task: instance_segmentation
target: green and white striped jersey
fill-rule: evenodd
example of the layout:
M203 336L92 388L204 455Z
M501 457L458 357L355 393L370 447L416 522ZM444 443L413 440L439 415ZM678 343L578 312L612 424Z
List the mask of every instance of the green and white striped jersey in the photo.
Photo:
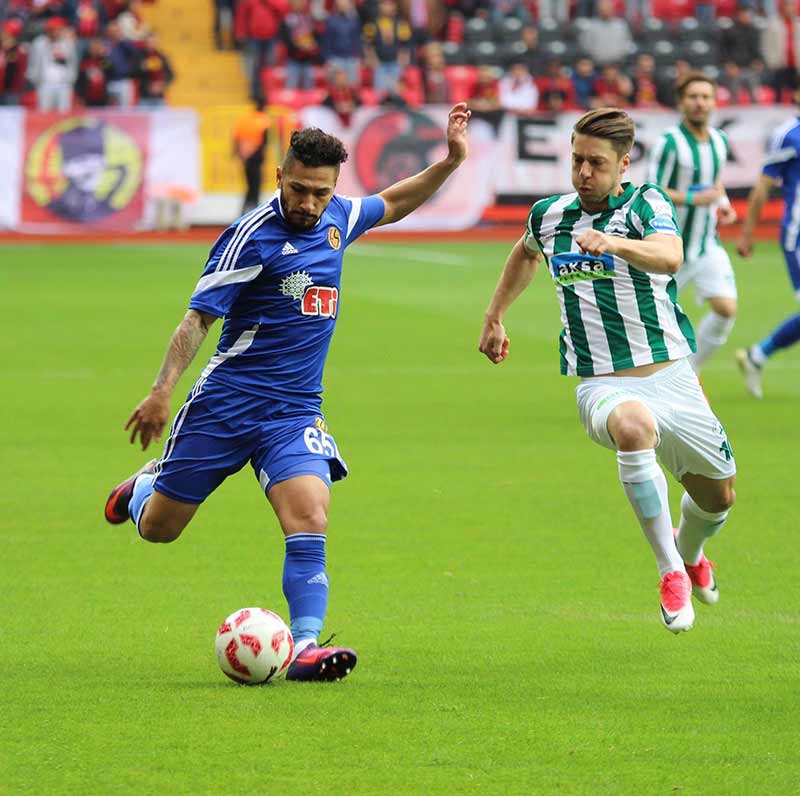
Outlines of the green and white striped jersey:
M597 257L582 253L576 242L580 233L590 228L634 240L641 240L654 233L678 234L673 205L658 186L646 183L637 188L630 183L623 183L623 194L609 198L608 209L591 215L581 207L577 193L549 197L534 204L528 217L525 245L532 252L537 245L544 256L558 293L563 328L560 337L561 374L583 376L602 375L636 366L682 358L695 351L694 334L690 322L678 305L676 283L670 275L647 273L632 266L619 257L606 254Z
M712 187L718 180L721 170L728 158L729 148L727 136L720 130L709 127L709 142L699 142L683 123L665 131L651 152L647 180L663 187L683 191L692 188L696 190ZM676 208L677 217L684 241L684 255L686 260L693 260L705 254L707 245L718 243L717 228L717 203L707 206L681 206Z

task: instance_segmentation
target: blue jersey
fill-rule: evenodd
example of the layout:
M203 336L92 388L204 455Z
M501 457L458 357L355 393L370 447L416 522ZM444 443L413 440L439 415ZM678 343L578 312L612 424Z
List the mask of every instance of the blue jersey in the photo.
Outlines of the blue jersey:
M213 247L203 273L190 300L189 307L225 319L217 350L199 380L262 397L275 398L312 406L319 403L324 365L340 307L342 261L345 248L382 219L386 208L379 195L356 199L335 195L313 229L299 233L285 222L277 192L270 201L240 218L220 236Z
M780 182L782 187L782 193L785 204L783 223L784 227L790 226L794 216L800 209L800 117L794 117L780 126L771 137L768 147L767 158L762 170L764 174Z

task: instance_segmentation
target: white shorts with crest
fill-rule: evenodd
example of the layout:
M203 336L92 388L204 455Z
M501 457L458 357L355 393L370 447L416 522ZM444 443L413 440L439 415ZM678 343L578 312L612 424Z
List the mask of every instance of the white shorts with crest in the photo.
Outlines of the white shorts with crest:
M736 468L734 457L724 429L707 402L696 376L687 359L682 359L648 376L640 377L620 377L610 376L586 378L575 388L580 419L590 439L615 451L616 447L607 427L608 417L615 407L627 401L637 401L647 406L655 419L658 438L656 452L659 460L679 481L687 473L699 475L714 479L725 479L735 474Z

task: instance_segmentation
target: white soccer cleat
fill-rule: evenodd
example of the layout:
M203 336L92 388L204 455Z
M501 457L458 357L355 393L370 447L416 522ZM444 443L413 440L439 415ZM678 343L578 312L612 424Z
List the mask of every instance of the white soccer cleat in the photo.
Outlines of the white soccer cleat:
M661 601L660 606L662 622L667 629L674 633L691 630L694 622L695 615L691 600L692 588L692 583L686 572L677 570L666 573L660 582L660 591Z
M703 553L699 562L695 565L686 564L685 567L692 584L692 592L696 599L705 604L712 605L717 603L719 599L719 592L713 571L714 565Z
M747 390L756 398L761 399L763 396L762 384L763 368L755 363L751 357L749 349L738 349L736 352L736 359L740 370L743 376Z

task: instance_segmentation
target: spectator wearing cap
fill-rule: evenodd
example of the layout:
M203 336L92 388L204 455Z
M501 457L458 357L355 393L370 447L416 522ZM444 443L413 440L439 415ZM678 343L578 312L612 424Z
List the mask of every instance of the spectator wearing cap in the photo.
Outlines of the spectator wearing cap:
M525 63L515 62L509 68L508 73L501 78L498 85L498 92L500 105L504 110L522 114L530 114L536 110L539 99L539 93L535 82Z
M62 17L51 17L46 22L45 33L37 37L32 43L27 71L27 78L35 87L37 94L37 106L40 111L68 111L72 104L73 88L78 72L78 60L73 31Z
M335 0L333 12L326 20L321 45L323 61L331 68L344 70L351 85L360 85L360 71L363 49L361 37L361 23L352 0Z
M583 52L589 55L598 66L602 66L608 63L615 63L624 62L632 47L633 41L629 25L625 19L617 16L615 11L614 0L598 0L598 17L587 20L585 28L580 37L580 45Z
M316 36L314 21L309 11L307 0L291 0L291 9L282 22L280 30L280 36L286 47L287 54L286 67L286 88L313 88L314 80L313 68L318 59L320 51Z
M135 88L134 79L139 67L140 51L135 43L124 38L117 22L113 21L108 24L106 31L109 46L108 55L111 67L109 72L107 90L112 104L123 108L133 106L135 95Z
M9 19L4 22L0 31L0 105L18 105L25 89L26 73L28 58L28 46L19 41L24 26L19 19Z
M140 60L137 74L139 82L139 101L142 106L157 107L164 105L166 91L175 77L169 60L162 50L158 47L158 40L156 34L151 32L145 40Z
M379 91L389 91L398 84L402 70L410 63L410 49L412 37L412 31L408 22L398 15L397 4L392 0L381 0L375 21L364 23L363 34L367 49L368 59L374 74L373 81L375 89Z

